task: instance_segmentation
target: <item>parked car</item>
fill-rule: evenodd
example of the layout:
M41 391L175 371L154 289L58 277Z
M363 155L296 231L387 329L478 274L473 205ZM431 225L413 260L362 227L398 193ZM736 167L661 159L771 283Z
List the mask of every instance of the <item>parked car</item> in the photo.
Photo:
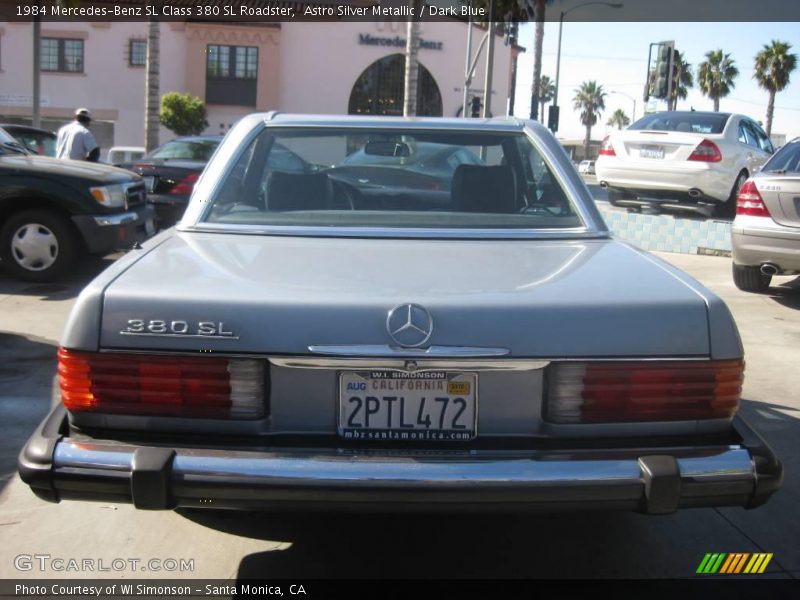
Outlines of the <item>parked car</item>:
M773 152L771 142L758 123L744 115L717 112L675 111L647 115L624 130L614 131L604 139L596 164L597 178L601 186L607 188L610 203L617 206L637 207L649 205L722 217L734 216L739 190L746 180L762 166Z
M775 153L762 169L745 183L738 196L737 213L732 225L733 281L739 289L754 292L763 292L769 287L772 277L778 275L795 275L800 273L800 138L795 138Z
M362 185L366 183L365 179L377 178L381 185L391 184L399 188L407 186L448 190L455 170L460 164L480 165L484 163L470 148L423 142L418 142L413 148L409 146L408 156L382 156L370 151L370 147L365 146L349 155L343 162L339 172L343 176L351 176L361 180ZM343 168L350 165L350 169Z
M75 303L58 351L61 400L20 453L21 478L44 499L113 499L144 508L348 508L377 505L384 509L626 509L658 514L698 506L759 506L781 486L782 466L770 449L738 414L744 365L741 342L731 314L719 297L674 267L611 236L589 192L550 132L533 121L284 115L272 113L246 116L232 128L204 172L183 221L119 260L87 287ZM401 193L393 186L337 178L348 157L361 144L373 156L398 156L421 142L467 148L485 157L485 165L459 164L446 191L410 185ZM285 171L269 165L276 147L316 167L308 172Z
M118 249L126 249L153 232L152 209L147 206L144 185L140 177L124 170L94 163L63 160L35 155L0 128L0 259L5 270L14 276L32 281L51 281L64 276L84 252L102 254Z
M16 124L1 124L0 128L19 142L32 153L45 156L55 157L57 136L53 132L29 126Z
M595 161L591 160L582 160L578 166L578 172L582 174L595 174Z
M119 165L138 174L144 178L148 194L148 200L155 208L157 229L168 228L175 224L183 215L195 184L207 163L222 139L222 136L189 136L171 140L147 154L142 159Z
M114 146L106 152L105 162L117 166L127 164L140 159L146 154L144 147L130 146Z

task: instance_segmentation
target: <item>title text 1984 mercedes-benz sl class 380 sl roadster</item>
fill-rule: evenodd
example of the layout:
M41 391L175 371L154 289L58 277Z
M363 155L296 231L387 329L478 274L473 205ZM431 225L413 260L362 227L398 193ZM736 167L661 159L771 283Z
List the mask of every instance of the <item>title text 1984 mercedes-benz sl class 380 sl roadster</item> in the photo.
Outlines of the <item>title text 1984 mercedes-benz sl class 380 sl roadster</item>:
M244 117L227 135L198 182L182 222L124 256L83 290L67 323L57 358L62 403L45 419L19 456L20 475L41 498L124 501L149 510L181 507L391 510L630 509L654 514L701 506L759 506L781 485L782 466L763 440L738 416L744 366L742 347L733 318L721 300L693 279L656 258L611 237L589 193L556 140L538 124L511 119L461 120L297 116L268 113Z

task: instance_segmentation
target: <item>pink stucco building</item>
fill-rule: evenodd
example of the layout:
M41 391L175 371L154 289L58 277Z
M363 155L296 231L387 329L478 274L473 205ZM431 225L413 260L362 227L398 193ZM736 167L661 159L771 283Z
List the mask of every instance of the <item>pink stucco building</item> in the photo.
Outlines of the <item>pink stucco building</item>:
M301 22L234 24L191 22L161 22L160 92L189 91L206 101L210 134L223 133L242 115L260 110L319 113L375 113L398 114L402 111L403 76L402 71L406 23L385 21L379 22ZM95 117L94 129L102 148L114 145L143 145L146 38L147 22L43 22L42 27L41 111L43 126L52 129L69 118L76 107L89 106ZM421 46L420 113L447 116L459 115L463 98L467 24L457 21L421 23ZM0 122L29 122L32 111L32 23L0 22ZM497 36L492 91L492 113L506 114L514 60L521 48L507 45ZM470 95L484 96L485 51L470 89ZM476 50L484 31L475 27L472 47ZM163 128L160 137L162 143L175 135Z

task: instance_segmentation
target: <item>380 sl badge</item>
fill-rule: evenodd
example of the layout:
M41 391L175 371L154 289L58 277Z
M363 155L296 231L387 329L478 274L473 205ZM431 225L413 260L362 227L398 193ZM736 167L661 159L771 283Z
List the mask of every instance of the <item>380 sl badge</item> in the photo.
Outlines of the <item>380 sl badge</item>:
M160 336L188 338L240 339L238 335L226 328L224 322L219 321L206 321L162 320L128 319L127 328L120 331L120 335L153 336Z

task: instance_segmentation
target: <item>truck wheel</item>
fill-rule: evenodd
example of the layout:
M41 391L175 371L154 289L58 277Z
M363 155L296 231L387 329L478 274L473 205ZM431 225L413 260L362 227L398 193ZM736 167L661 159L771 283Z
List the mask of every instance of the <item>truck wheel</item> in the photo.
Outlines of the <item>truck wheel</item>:
M733 264L732 270L734 283L738 289L749 292L762 293L766 291L769 287L772 277L761 273L759 267L749 266L745 266Z
M731 191L731 193L727 201L717 205L713 216L725 219L733 219L736 214L737 199L741 188L748 179L748 173L745 171L741 171L738 176Z
M30 281L39 282L53 281L63 276L76 261L79 253L80 245L70 223L58 214L44 210L31 210L13 214L5 223L0 231L0 257L6 270L14 276Z

